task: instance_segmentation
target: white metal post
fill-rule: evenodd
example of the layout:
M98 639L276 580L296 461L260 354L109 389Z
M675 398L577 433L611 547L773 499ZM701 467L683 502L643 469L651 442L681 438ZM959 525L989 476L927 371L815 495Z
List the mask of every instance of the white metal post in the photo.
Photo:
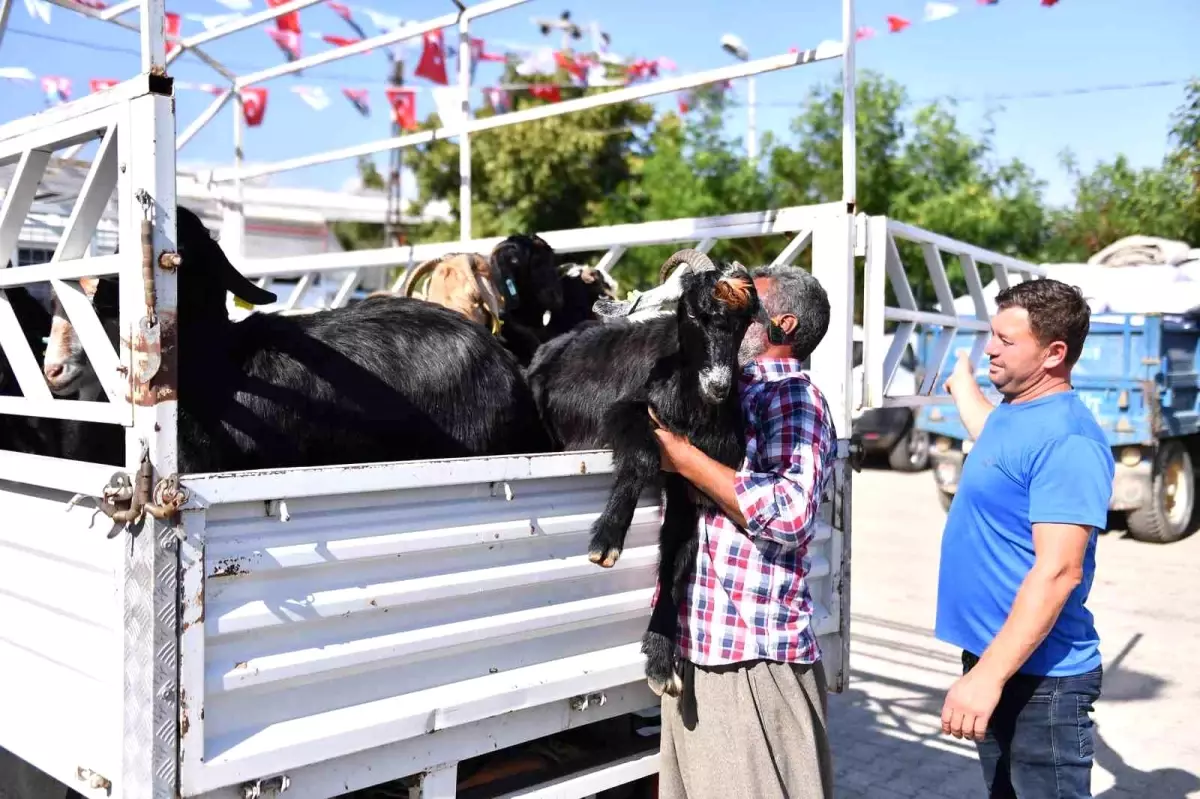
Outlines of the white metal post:
M174 98L168 94L146 94L129 101L127 118L121 120L119 193L120 245L120 304L122 363L133 364L126 377L133 402L133 425L127 432L126 463L135 468L146 451L152 466L152 484L177 472L177 426L176 277L158 265L158 254L176 250L176 181ZM172 526L147 514L135 528L137 535L124 534L121 542L126 551L123 591L124 613L124 685L121 796L169 799L177 797L178 669L178 546ZM150 220L154 307L147 306L147 287L143 275L141 221ZM146 0L157 23L152 59L162 59L162 0ZM149 381L139 374L147 360L138 351L159 357L157 371L149 357ZM159 346L137 331L157 324Z
M12 0L0 0L0 43L2 43L7 25L9 20L12 4Z
M843 156L843 200L846 204L848 212L852 216L857 212L856 197L856 84L855 47L856 41L855 20L853 0L843 0L843 62L842 77L843 99L843 126L842 134ZM853 225L849 235L854 236ZM850 299L854 300L854 295L850 294Z
M752 75L747 78L748 115L747 120L748 127L747 140L747 151L748 159L752 162L756 161L757 157L756 112L756 78Z
M244 186L241 174L244 163L244 98L240 90L235 88L233 92L235 99L233 114L234 136L234 161L238 176L234 182L234 197L232 206L223 216L221 231L223 246L227 254L236 261L245 255L244 241L245 233L245 205Z
M461 118L463 125L459 140L460 200L460 240L467 241L472 238L472 188L470 135L465 123L471 118L470 103L470 74L472 59L469 35L469 19L464 15L459 23L459 53L458 58L461 99Z
M142 73L151 72L156 68L165 70L165 0L141 0L141 10L140 25Z

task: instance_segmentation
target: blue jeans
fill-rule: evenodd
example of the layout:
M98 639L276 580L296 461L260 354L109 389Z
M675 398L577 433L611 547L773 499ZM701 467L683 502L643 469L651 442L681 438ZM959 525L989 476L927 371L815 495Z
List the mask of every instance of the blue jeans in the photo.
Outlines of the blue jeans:
M1094 703L1101 694L1102 667L1080 675L1053 677L1016 674L1006 684L988 726L985 740L976 743L990 799L1090 799L1094 746L1092 712ZM962 658L964 674L976 664L977 656L965 651Z

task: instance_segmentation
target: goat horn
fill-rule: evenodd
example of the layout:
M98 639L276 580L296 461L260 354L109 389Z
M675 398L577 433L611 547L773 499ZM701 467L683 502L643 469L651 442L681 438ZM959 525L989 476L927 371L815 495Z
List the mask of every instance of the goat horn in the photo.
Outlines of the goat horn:
M446 256L436 257L423 262L410 270L408 274L406 275L399 292L400 296L411 297L418 280L451 255L444 255Z
M664 263L660 269L659 284L665 283L673 268L682 263L698 271L708 271L715 270L716 266L706 254L694 249L683 249L670 256Z

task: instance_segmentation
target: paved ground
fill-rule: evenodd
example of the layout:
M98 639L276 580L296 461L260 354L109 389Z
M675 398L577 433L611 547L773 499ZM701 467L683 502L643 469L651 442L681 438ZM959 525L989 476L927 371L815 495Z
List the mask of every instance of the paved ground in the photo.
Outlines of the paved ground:
M972 746L940 733L940 711L945 692L960 671L957 651L932 638L939 540L944 519L929 472L912 475L867 469L854 476L851 679L847 692L831 697L830 719L839 799L894 799L898 797L986 797ZM1200 799L1200 534L1169 546L1139 544L1118 531L1105 534L1099 543L1097 575L1089 604L1097 618L1105 663L1104 693L1097 705L1096 767L1093 773L1093 792L1097 799Z

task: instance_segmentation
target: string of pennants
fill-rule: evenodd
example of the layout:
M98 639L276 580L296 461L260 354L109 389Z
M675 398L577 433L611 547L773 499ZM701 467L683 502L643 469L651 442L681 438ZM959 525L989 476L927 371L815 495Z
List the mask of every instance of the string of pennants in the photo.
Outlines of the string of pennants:
M524 76L552 74L563 68L569 76L568 83L540 81L528 84L497 84L481 87L484 100L495 113L512 111L512 92L523 91L547 102L560 102L563 88L622 86L658 77L661 71L676 71L676 65L669 57L625 59L609 51L607 35L594 36L594 53L580 53L548 47L519 47L504 53L489 51L483 38L470 37L472 84L479 63L515 63L515 73ZM383 90L393 121L406 131L417 128L417 89L429 90L442 123L451 126L462 120L461 88L449 81L446 59L457 56L456 48L444 40L443 30L428 31L416 45L388 45L390 59L409 47L420 47L421 54L413 74L434 84L428 87L392 86ZM400 18L361 5L325 0L325 5L345 21L358 36L350 37L310 30L307 37L339 48L370 38L358 20L365 16L381 35L408 24ZM213 0L230 10L216 15L166 13L166 33L181 37L183 18L200 24L208 31L233 22L252 9L252 0ZM300 24L298 11L283 14L261 28L280 49L289 63L301 58L305 33ZM952 18L962 10L961 4L942 0L928 0L919 19L890 14L885 17L887 33L899 34L918 22L929 23ZM251 86L240 91L246 125L253 127L263 124L269 93L265 87ZM70 101L73 82L66 77L46 75L39 79L48 105ZM314 110L323 112L333 102L321 86L297 85L289 89ZM340 92L359 114L370 117L370 90L343 86ZM29 15L50 25L51 4L45 0L23 0ZM225 86L176 80L175 87L218 95L228 90ZM38 77L24 67L0 67L0 79L35 81ZM696 99L692 91L677 92L677 104L681 113L687 113ZM98 92L120 81L93 77L88 84L91 92ZM856 39L861 42L878 36L876 29L867 25L857 28ZM105 0L73 0L82 6L99 10L107 7ZM974 0L978 6L998 6L1001 0ZM289 0L265 0L267 7L278 7ZM1037 0L1044 7L1056 6L1061 0ZM732 85L728 80L717 86L718 90L727 91ZM168 40L168 54L179 46Z

